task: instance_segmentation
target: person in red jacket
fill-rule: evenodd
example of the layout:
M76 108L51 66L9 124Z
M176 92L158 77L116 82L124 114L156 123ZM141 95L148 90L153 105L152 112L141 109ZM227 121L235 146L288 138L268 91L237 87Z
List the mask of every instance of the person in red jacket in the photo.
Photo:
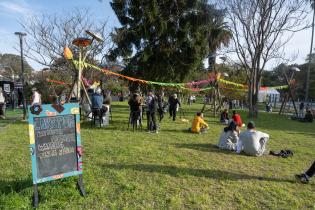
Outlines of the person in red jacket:
M233 121L237 124L238 127L242 127L243 125L242 119L241 118L239 114L238 115L234 109L232 117Z

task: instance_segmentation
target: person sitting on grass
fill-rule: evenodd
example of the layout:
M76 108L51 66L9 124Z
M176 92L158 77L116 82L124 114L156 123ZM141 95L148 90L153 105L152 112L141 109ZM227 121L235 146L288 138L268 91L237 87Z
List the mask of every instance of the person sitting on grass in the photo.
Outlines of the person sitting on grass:
M222 113L221 111L220 117L220 121L222 124L226 124L227 125L229 121L228 112L228 111L226 108Z
M203 114L199 112L198 112L194 118L194 119L192 123L192 127L191 130L190 128L191 132L196 133L204 133L208 127L208 125L203 119Z
M304 184L308 184L311 177L314 176L315 172L315 161L314 161L310 168L304 173L295 175L296 179L300 181L300 182Z
M226 126L221 134L219 141L218 146L220 149L225 149L235 151L237 147L237 145L239 138L239 129L235 122L233 121L231 121L227 128Z
M308 110L305 115L304 118L300 118L300 121L303 122L308 122L312 123L313 121L313 116L310 110Z
M256 131L254 122L250 121L247 126L247 131L241 132L239 137L239 141L237 147L237 153L239 153L243 151L247 154L253 156L261 156L266 153L266 145L269 139L269 135L265 133L258 131Z
M242 127L243 125L242 119L241 118L239 114L238 115L234 109L233 113L232 118L234 122L235 122L238 127Z

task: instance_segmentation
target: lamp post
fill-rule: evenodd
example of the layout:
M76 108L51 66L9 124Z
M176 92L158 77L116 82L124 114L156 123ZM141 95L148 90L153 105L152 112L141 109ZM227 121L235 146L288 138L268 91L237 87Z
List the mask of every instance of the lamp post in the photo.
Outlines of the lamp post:
M14 34L18 36L19 38L20 44L21 60L21 75L22 89L22 93L23 109L23 120L27 119L26 118L26 103L25 92L24 75L24 70L23 53L23 36L26 36L26 33L20 32L15 32Z

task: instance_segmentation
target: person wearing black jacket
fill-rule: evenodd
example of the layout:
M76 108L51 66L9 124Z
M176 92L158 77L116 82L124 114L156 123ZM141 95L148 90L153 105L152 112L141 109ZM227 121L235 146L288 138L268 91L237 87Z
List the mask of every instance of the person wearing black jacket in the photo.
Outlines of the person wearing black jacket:
M157 101L156 95L155 97L152 92L153 91L149 91L146 99L147 111L147 128L148 132L153 132L158 133L156 119Z
M163 94L159 94L157 97L157 103L158 107L157 109L159 116L159 122L161 122L161 121L164 117L164 107L165 103L164 101Z
M181 107L179 106L181 106L180 102L177 97L177 94L173 94L175 95L169 97L169 102L168 100L169 106L169 113L171 118L172 116L174 122L176 120L176 116L177 106Z
M132 125L136 125L138 120L141 120L141 104L140 95L138 93L134 93L133 95L128 102L130 109L130 122Z

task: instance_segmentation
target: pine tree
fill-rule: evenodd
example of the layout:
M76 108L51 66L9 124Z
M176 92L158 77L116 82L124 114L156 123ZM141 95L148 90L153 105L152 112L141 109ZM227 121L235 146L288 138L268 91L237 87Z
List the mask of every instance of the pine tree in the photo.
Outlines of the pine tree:
M114 60L121 57L127 65L125 73L129 75L145 79L166 82L182 82L191 72L201 68L209 50L208 37L211 21L214 14L214 6L210 7L206 0L153 0L149 1L145 0L112 0L111 5L122 27L116 28L112 36L114 42L117 46L110 51L109 59Z

